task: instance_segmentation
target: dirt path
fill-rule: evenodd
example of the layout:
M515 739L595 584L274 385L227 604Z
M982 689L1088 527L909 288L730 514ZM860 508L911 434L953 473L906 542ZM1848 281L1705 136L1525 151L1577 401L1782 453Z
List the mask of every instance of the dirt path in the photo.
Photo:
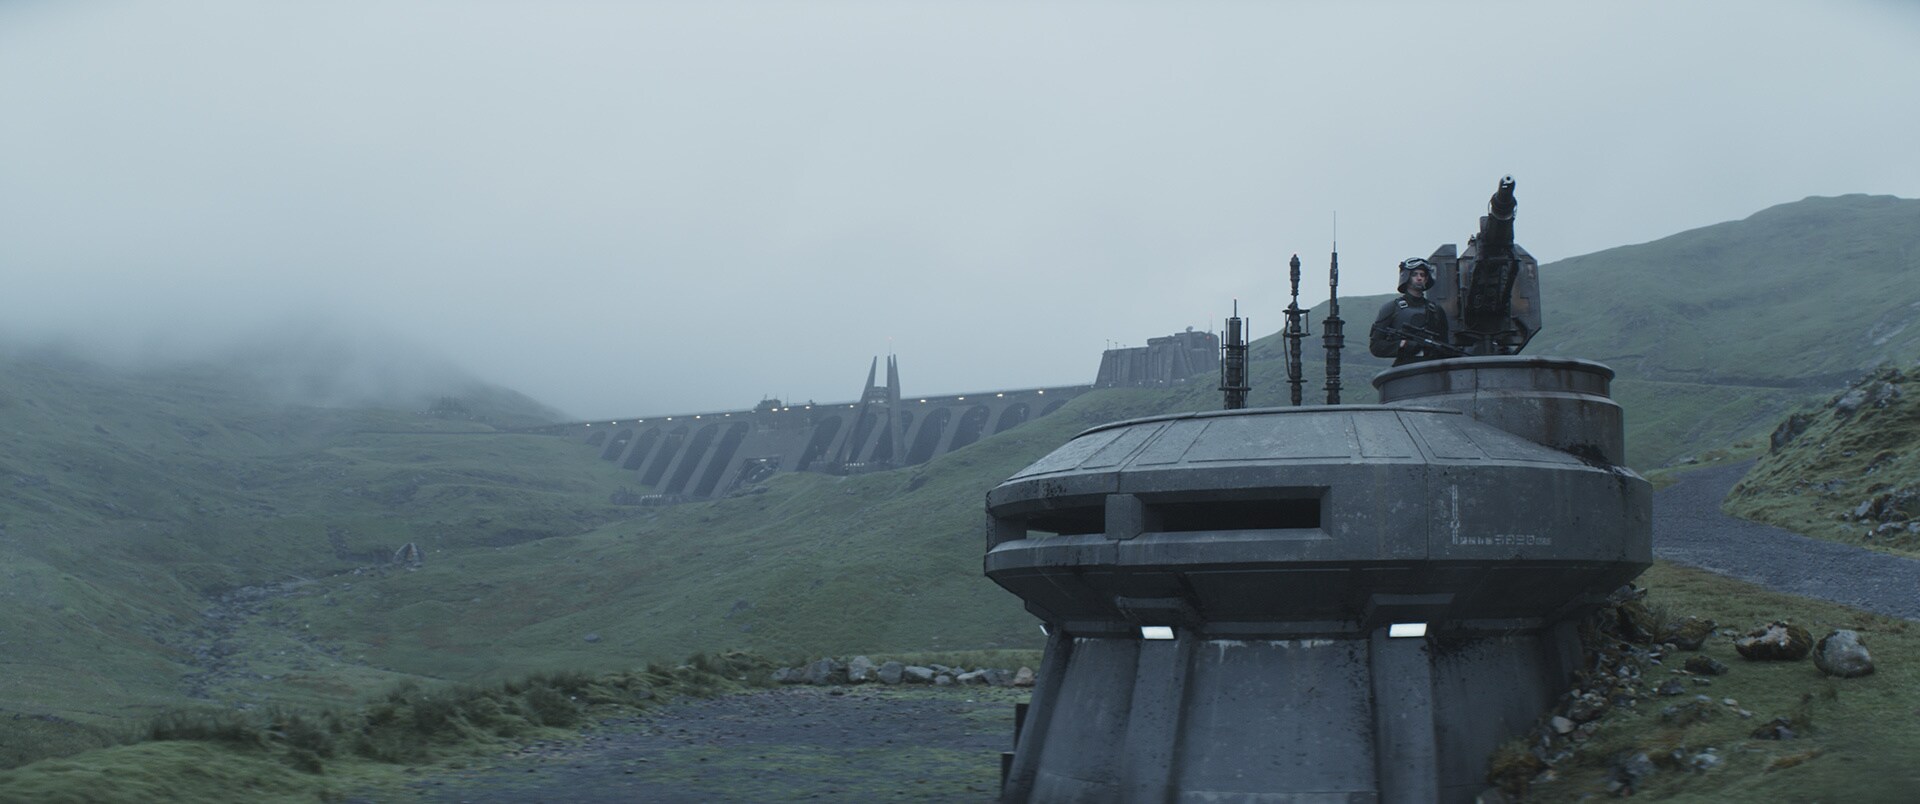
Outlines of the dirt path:
M1844 544L1811 538L1790 531L1729 516L1719 509L1728 492L1752 466L1752 460L1682 474L1676 483L1653 494L1653 542L1656 557L1792 594L1826 600L1886 615L1920 621L1920 561Z
M439 775L416 783L404 800L453 802L781 802L797 800L991 802L999 784L998 753L1011 745L1013 702L1026 699L1026 690L984 688L876 687L847 688L792 687L675 704L638 718L607 722L578 741L536 745L490 763L488 767Z

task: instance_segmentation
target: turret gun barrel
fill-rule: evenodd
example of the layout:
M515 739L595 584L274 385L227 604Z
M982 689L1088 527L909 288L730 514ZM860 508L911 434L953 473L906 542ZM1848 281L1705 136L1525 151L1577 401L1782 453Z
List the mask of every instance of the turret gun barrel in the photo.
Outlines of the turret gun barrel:
M1515 241L1514 221L1517 204L1514 192L1516 184L1510 175L1499 180L1498 188L1489 201L1489 214L1481 218L1480 230L1476 239L1484 251L1503 251L1512 247Z

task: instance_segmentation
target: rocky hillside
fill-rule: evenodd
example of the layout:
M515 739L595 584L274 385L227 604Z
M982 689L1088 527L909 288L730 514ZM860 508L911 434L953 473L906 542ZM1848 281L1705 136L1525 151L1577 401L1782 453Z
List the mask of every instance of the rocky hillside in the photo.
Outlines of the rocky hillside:
M1920 555L1920 375L1920 371L1895 367L1874 371L1819 405L1788 416L1773 433L1769 451L1731 494L1726 504L1728 512L1805 533L1909 555Z

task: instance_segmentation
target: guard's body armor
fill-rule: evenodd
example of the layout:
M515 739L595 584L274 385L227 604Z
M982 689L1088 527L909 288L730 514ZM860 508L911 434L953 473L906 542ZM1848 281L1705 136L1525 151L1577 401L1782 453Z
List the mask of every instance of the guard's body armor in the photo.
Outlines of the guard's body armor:
M1377 357L1393 357L1395 366L1443 357L1417 343L1409 343L1404 349L1399 346L1400 338L1392 333L1395 329L1419 333L1441 344L1451 344L1448 319L1445 310L1427 298L1404 294L1383 304L1370 334L1370 352Z

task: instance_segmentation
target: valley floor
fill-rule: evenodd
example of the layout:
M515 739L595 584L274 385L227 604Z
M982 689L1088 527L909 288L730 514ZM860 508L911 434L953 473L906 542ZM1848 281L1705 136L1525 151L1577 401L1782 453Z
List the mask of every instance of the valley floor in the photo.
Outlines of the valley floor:
M533 802L768 802L819 799L865 801L992 801L998 789L999 752L1011 747L1014 703L1027 699L1028 690L982 687L863 687L791 687L682 702L635 718L603 722L575 742L539 744L468 769L437 773L397 789L368 791L348 801Z
M606 722L574 741L537 745L469 769L437 771L399 787L368 791L352 801L421 800L452 802L563 801L786 801L819 798L870 800L991 801L998 784L997 753L1011 746L1012 703L1026 698L1026 690L972 688L795 687L683 702L637 718ZM1743 462L1688 472L1655 494L1655 544L1657 557L1782 592L1909 619L1920 619L1920 562L1808 537L1722 514L1719 503L1752 463ZM1742 784L1723 774L1702 788L1689 791L1713 799ZM1789 667L1742 668L1742 676L1791 671ZM1579 790L1540 791L1550 800Z

